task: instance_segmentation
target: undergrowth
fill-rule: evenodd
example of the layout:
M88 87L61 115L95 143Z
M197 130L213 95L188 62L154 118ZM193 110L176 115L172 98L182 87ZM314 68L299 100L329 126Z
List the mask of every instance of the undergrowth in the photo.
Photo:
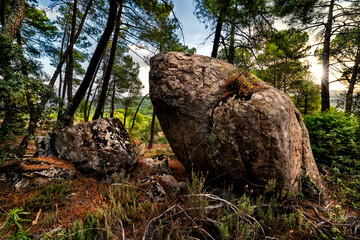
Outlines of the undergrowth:
M24 207L34 211L41 209L44 210L51 209L55 208L56 204L57 204L63 201L64 196L71 191L72 187L69 182L70 181L59 180L45 187L40 187L33 193L32 193L28 199L28 201L24 203Z
M140 181L124 176L102 193L103 199L101 204L96 212L88 213L84 219L79 219L73 222L72 226L61 231L54 235L48 234L46 239L71 239L76 240L101 239L232 239L346 239L354 233L354 219L348 216L342 208L337 205L326 209L314 203L298 199L289 199L285 201L280 201L281 195L277 193L270 197L253 196L251 189L241 196L229 192L222 195L216 195L210 192L205 192L205 176L192 174L192 179L186 183L186 192L182 195L175 199L170 199L160 203L152 202L145 195L147 189ZM320 217L314 217L313 210L318 213Z
M313 116L307 116L304 120L309 132L312 147L315 159L323 175L329 189L332 198L336 199L340 203L350 206L356 210L360 210L360 123L359 119L351 115L333 110L325 113L320 113Z

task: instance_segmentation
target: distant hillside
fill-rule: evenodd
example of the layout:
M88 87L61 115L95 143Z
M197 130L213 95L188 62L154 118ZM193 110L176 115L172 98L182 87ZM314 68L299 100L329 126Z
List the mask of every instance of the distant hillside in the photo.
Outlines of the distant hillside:
M140 113L144 115L151 116L153 112L153 107L151 101L149 97L146 97L143 101L139 110ZM140 103L140 102L143 97L144 96L138 96L134 102L129 109L130 111L134 111L135 112L137 108ZM124 107L122 103L121 102L118 106L119 109L124 109Z

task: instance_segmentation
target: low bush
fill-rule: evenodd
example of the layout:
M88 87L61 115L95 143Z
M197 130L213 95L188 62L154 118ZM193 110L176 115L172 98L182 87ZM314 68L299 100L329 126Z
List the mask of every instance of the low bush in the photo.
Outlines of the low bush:
M306 116L304 119L306 126L309 132L312 149L317 163L325 164L331 166L333 161L338 161L342 158L343 159L359 158L360 154L360 133L359 120L355 117L347 114L343 112L339 112L335 110L332 110L325 113L321 113L311 116Z

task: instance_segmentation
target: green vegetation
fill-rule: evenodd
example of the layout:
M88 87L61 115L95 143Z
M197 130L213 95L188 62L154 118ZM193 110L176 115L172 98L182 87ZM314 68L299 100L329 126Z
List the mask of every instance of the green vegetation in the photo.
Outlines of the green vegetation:
M331 166L332 162L340 161L340 159L354 159L359 158L360 150L360 121L355 117L347 114L343 112L339 112L335 110L324 113L320 113L312 116L306 116L304 120L309 132L313 152L317 163L325 164Z
M11 209L7 215L5 222L0 226L0 234L3 234L7 232L11 227L15 226L16 229L14 233L11 238L6 238L8 239L31 240L30 235L28 232L30 228L25 230L22 224L26 222L31 222L31 220L23 218L23 215L27 215L31 213L27 212L26 212L21 208L14 208L16 209Z
M311 143L315 159L324 175L324 180L328 183L327 187L332 190L330 194L334 199L344 204L349 205L358 210L360 209L360 120L352 115L347 114L343 112L339 112L335 110L327 112L305 117L305 122L309 131Z
M234 76L225 83L223 99L234 96L247 99L255 92L267 89L257 86L257 80L246 84L242 79L250 71L269 84L287 93L304 116L309 133L313 152L325 185L324 192L331 204L315 203L299 197L284 200L282 193L272 193L276 182L269 182L266 196L256 195L248 188L241 194L231 189L215 189L205 185L205 177L193 173L178 198L167 197L160 203L152 202L147 193L150 186L141 182L136 174L122 176L115 184L104 186L91 204L95 206L82 218L69 217L60 231L44 233L44 239L168 239L299 239L351 239L359 229L360 187L360 94L355 91L360 82L360 25L359 16L360 6L358 1L320 0L233 1L227 0L194 0L194 14L210 31L203 41L213 37L212 56L236 65L243 75ZM50 133L55 125L60 128L72 125L72 118L76 122L89 121L101 117L115 117L120 119L134 139L146 142L150 140L153 109L149 96L145 98L134 120L141 96L142 83L139 78L140 66L130 55L130 50L142 57L144 50L152 55L159 52L180 51L193 54L196 49L186 46L175 5L179 1L163 0L142 1L94 0L75 1L67 0L53 2L46 6L46 1L26 0L2 0L0 9L0 166L11 157L22 157L40 125L42 135ZM0 192L0 239L32 239L30 232L55 227L63 220L56 210L65 206L66 197L75 187L72 181L58 181L28 193L13 192L16 196L10 203ZM329 75L336 70L337 81L346 84L346 90L339 101L339 111L330 108L329 95ZM316 84L310 70L310 56L319 55L323 67L322 88ZM169 155L173 152L168 145L148 152L150 156ZM45 74L41 61L48 57L56 70ZM30 219L43 210L39 225L30 228ZM50 19L43 9L51 7L56 19ZM166 137L160 136L153 142L167 144ZM155 120L154 134L161 132L160 123ZM4 196L12 198L5 189ZM315 53L313 46L320 46ZM285 30L278 26L288 26Z
M41 187L36 191L32 193L29 199L29 200L24 207L29 208L27 209L35 211L39 209L41 209L40 208L45 210L49 209L53 209L58 202L61 202L64 196L71 191L72 187L69 183L68 181L58 180L58 181L49 185L45 187Z
M231 189L224 191L222 197L209 192L205 192L205 177L193 173L190 181L187 182L185 192L176 201L165 198L163 203L154 203L147 197L145 189L150 187L129 176L125 175L112 185L102 194L103 200L99 209L93 213L88 213L84 219L75 220L71 227L54 234L47 234L45 239L72 239L76 240L99 239L110 239L121 236L133 239L138 239L151 237L155 239L203 239L207 237L217 239L262 239L266 237L281 239L346 239L354 232L354 228L351 224L351 219L339 205L326 209L298 199L290 199L286 202L280 201L281 194L277 193L268 197L252 195L252 190L248 189L243 195L239 196L233 193ZM328 216L326 222L319 224L325 218L315 219L309 214L309 209L321 212L323 216Z

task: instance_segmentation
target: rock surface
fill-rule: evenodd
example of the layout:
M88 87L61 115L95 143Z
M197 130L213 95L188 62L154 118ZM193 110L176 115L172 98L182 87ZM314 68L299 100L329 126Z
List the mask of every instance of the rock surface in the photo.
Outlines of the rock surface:
M313 157L307 130L302 120L300 113L286 94L266 84L249 73L240 73L235 66L219 60L208 57L171 52L156 55L151 59L150 82L150 95L156 113L165 135L178 159L189 170L208 172L208 180L218 181L222 179L230 179L236 183L247 184L254 189L263 191L266 185L276 182L275 189L296 193L300 191L310 196L314 196L321 185L319 173Z
M75 169L73 165L59 158L54 157L52 158L29 158L6 161L0 168L0 174L4 179L6 184L18 191L29 191L34 189L37 187L45 185L57 180L66 180L73 179L75 174Z
M50 156L55 156L54 150L52 147L51 142L51 138L48 136L36 136L35 139L35 143L37 150L35 154L35 157Z
M101 119L85 123L81 123L61 130L52 135L52 140L54 143L54 147L60 157L69 161L78 169L84 173L94 173L100 171L109 172L120 171L125 168L132 166L137 162L136 152L127 132L123 126L120 120L116 118L110 119Z

